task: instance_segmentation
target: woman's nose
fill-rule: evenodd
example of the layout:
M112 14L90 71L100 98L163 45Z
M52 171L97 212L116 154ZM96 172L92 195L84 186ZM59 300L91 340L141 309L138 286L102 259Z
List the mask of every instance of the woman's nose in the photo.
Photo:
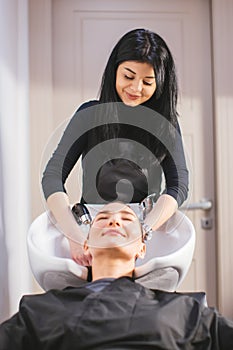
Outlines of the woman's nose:
M141 80L136 80L136 79L132 81L131 85L131 89L136 92L138 91L141 92L143 87L143 84Z

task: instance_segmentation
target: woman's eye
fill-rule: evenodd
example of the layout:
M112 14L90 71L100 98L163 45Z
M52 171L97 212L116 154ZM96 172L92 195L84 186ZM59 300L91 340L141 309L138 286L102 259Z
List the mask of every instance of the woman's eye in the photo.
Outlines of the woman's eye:
M133 80L133 77L132 77L125 75L124 76L125 78L129 80Z
M144 85L150 86L154 83L150 83L145 81L144 82L143 81Z

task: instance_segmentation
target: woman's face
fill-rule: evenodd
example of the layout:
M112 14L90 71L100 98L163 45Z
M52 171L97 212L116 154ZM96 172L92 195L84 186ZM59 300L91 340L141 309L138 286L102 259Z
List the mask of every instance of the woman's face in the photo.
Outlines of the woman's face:
M116 76L116 90L120 98L124 104L134 107L144 103L151 98L154 93L156 89L156 84L155 73L153 68L150 64L134 61L125 61L118 66Z

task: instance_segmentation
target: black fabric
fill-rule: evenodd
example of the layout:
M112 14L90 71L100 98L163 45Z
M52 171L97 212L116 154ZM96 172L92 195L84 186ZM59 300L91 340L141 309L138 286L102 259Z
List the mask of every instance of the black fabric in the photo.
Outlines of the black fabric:
M101 125L96 124L94 106L100 108L98 101L91 101L82 105L70 121L56 150L48 163L43 175L42 185L46 200L53 192L65 191L65 183L72 169L82 155L83 181L82 201L88 203L102 203L117 200L125 202L139 202L152 193L160 194L162 174L164 172L166 187L164 192L174 197L180 206L187 197L188 189L188 171L186 165L179 125L177 127L176 138L174 144L167 139L163 154L157 154L158 139L153 133L155 129L159 137L162 132L166 135L166 125L158 118L157 123L155 117L147 114L153 111L149 111L142 116L140 108L136 119L137 108L123 107L117 124L113 123L108 125L109 135L106 137L104 121ZM133 124L135 119L142 120L140 127ZM150 134L149 120L153 120L153 129ZM124 122L125 116L132 121L130 125ZM129 108L125 112L123 108Z
M99 292L94 292L85 287L75 288L67 288L63 291L53 290L41 295L25 296L20 303L20 309L18 313L0 326L0 350L13 350L38 349L49 350L53 349L60 350L68 350L133 349L145 350L150 349L176 350L181 349L220 350L233 350L233 322L221 317L216 310L204 307L197 299L183 294L148 290L127 277L123 277L115 280Z

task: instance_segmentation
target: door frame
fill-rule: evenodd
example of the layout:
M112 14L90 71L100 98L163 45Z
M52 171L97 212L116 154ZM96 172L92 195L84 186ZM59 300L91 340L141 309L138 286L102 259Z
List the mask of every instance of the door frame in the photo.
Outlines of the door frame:
M218 307L225 316L233 317L233 299L231 293L233 289L233 278L230 278L233 264L233 235L230 231L233 226L233 216L230 211L230 201L233 196L233 185L231 179L233 167L233 158L230 151L233 147L233 140L231 136L232 125L231 110L233 110L233 103L230 98L230 94L233 90L233 78L229 79L229 69L232 69L230 59L233 55L233 50L225 39L233 36L233 25L230 20L233 12L233 1L227 0L209 0L210 6L211 37L213 70L213 92L214 114L213 118L214 126L214 146L215 175L216 181L215 185L216 201L215 206L216 218L217 262L217 283ZM40 166L38 160L43 152L43 148L53 131L52 118L52 93L53 89L52 70L52 0L29 0L29 19L30 89L30 112L31 118L30 122L31 142L31 186L32 220L44 210L38 175L40 176Z

